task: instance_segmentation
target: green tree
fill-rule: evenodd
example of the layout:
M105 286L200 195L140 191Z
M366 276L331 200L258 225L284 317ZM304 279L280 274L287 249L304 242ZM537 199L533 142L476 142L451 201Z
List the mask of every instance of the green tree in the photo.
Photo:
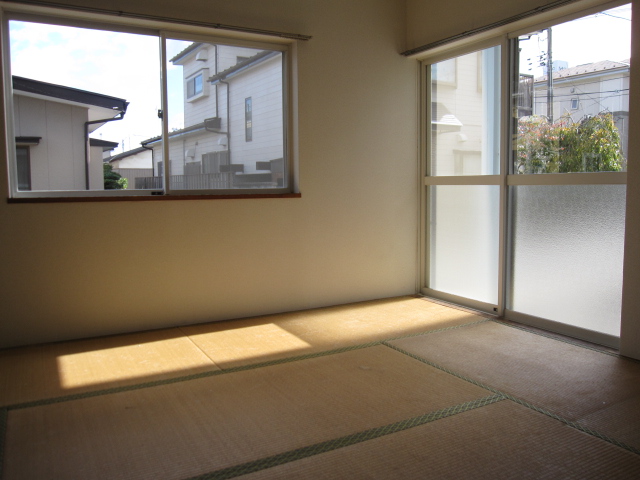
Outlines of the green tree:
M518 125L518 137L516 149L516 173L558 173L612 171L622 171L625 162L620 136L611 113L601 113L596 116L588 117L574 124L569 116L564 116L551 125L544 117L535 116L520 119Z
M103 163L104 183L104 189L126 189L128 185L128 179L124 178L118 173L113 171L113 166L107 163Z

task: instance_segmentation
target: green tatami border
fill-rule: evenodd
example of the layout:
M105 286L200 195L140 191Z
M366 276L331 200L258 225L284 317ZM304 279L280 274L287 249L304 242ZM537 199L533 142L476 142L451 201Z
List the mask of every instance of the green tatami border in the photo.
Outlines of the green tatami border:
M228 479L281 465L323 453L342 448L395 433L429 423L451 416L488 405L506 399L501 395L492 395L478 399L452 406L405 420L359 432L316 444L303 447L271 456L222 469L213 472L191 477L187 480L219 480Z

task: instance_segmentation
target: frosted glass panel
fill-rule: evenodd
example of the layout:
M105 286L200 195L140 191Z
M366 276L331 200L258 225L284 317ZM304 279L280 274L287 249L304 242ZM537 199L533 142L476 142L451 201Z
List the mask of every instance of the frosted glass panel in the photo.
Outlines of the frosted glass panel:
M429 188L430 212L430 246L429 287L436 290L493 304L497 303L499 207L499 186L455 186L434 186Z
M510 308L516 311L619 337L620 323L626 185L574 185L570 186L516 186L512 191L513 213L513 265Z

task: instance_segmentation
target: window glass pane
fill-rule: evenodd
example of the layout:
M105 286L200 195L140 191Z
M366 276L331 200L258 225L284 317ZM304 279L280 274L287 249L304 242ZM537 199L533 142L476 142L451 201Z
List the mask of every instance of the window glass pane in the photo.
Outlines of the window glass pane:
M626 171L626 156L628 139L631 4L519 36L516 40L518 51L518 66L513 88L513 111L517 112L514 173L525 174L612 171Z
M499 186L435 186L429 188L430 240L429 287L436 290L497 305L498 271L499 200Z
M16 158L17 166L18 186L18 190L26 191L31 190L31 174L30 170L29 147L21 146L16 146Z
M245 99L245 141L252 141L252 101L251 97Z
M513 265L510 303L509 308L519 312L612 335L619 336L621 300L626 185L568 185L564 186L512 186L513 228Z
M283 87L283 56L281 52L262 49L167 39L169 149L170 161L170 188L176 190L231 189L244 188L280 188L286 186L286 173L284 156ZM162 149L161 138L149 143L155 154Z
M431 65L431 144L430 175L490 175L499 173L499 161L500 81L500 46L491 48L447 60Z
M199 94L203 92L203 76L204 75L200 74L194 78L194 94Z
M27 139L29 144L29 182L32 190L43 191L101 190L110 189L117 190L149 187L139 182L153 176L151 151L143 148L140 142L159 135L161 130L157 112L160 107L158 37L101 30L70 27L12 20L9 25L14 112L14 129L17 139ZM24 166L16 165L19 175L24 175ZM21 178L19 188L27 183Z

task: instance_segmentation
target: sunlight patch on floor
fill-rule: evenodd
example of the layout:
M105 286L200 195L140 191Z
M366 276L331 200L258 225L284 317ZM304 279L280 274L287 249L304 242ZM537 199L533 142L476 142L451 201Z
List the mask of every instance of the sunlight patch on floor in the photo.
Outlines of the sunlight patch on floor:
M175 338L136 344L112 346L112 347L60 355L56 359L60 385L64 389L74 389L94 385L120 382L159 376L179 375L181 371L192 373L196 370L217 369L216 365L186 338Z

